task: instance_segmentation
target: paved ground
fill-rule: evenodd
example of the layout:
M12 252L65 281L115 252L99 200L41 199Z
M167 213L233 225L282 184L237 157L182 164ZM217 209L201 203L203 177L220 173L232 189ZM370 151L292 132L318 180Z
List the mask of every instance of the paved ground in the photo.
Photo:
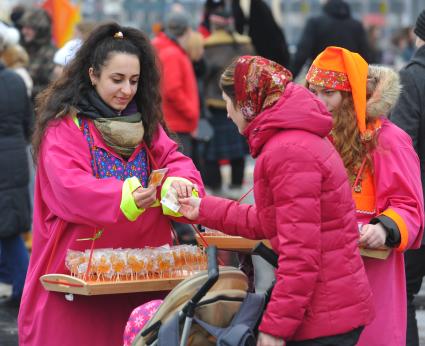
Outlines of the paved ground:
M3 308L0 308L0 346L18 346L17 328L17 324L16 320L17 316L17 310L11 310Z
M425 310L417 310L417 318L419 331L420 341L420 345L425 345Z
M18 346L17 329L16 321L17 315L17 311L13 311L0 308L0 346ZM417 310L417 316L420 339L420 345L425 346L425 310Z

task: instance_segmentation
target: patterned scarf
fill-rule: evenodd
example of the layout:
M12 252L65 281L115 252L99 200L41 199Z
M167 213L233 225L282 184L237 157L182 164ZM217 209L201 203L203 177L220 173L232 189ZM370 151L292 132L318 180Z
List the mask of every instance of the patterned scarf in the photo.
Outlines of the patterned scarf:
M144 128L140 113L136 113L131 115L114 118L98 118L93 121L96 127L100 132L106 144L114 150L118 154L125 158L129 158L132 154L138 145L142 142L144 134Z
M106 144L114 150L118 154L125 158L129 158L137 146L142 142L144 134L144 128L141 113L137 112L137 107L133 102L129 104L127 108L123 113L129 115L120 115L105 103L95 91L92 89L82 96L76 106L77 111L77 115L86 117L91 119L101 134ZM127 113L135 111L132 115Z
M279 99L284 91L287 84L292 80L292 73L282 66L274 62L259 56L242 56L237 61L234 74L235 82L235 92L237 105L240 109L246 121L250 121L260 113L274 105Z

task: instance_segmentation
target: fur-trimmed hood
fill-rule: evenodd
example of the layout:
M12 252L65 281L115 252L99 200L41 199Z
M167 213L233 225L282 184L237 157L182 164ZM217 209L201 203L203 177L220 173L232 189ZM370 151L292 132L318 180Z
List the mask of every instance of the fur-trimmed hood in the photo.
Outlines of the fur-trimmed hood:
M374 65L369 65L367 91L368 97L366 111L367 119L376 118L380 116L387 116L392 108L394 107L400 94L401 86L398 73L392 69L387 67Z

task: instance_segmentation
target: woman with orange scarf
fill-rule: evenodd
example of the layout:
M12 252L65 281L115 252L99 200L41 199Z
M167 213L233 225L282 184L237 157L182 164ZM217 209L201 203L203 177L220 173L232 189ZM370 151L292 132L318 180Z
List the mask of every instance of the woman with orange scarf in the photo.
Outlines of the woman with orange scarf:
M373 66L369 66L360 55L338 47L328 47L315 59L307 74L306 78L309 89L323 101L333 116L333 128L329 136L342 158L352 186L352 195L355 202L360 235L359 241L361 247L375 249L388 249L390 255L385 259L362 257L373 292L376 318L363 332L358 345L371 346L405 346L406 322L406 295L403 250L420 246L424 221L422 192L418 159L408 135L389 121L386 116L398 97L400 89L397 74L388 68Z

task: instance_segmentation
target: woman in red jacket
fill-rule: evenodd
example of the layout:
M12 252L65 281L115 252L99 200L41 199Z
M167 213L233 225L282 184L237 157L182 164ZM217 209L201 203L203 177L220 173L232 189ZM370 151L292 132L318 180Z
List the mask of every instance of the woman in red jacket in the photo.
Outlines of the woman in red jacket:
M223 72L220 82L229 116L248 140L251 154L256 160L254 175L255 205L247 205L216 197L182 199L180 211L187 217L213 229L252 239L269 239L274 250L279 256L275 287L259 328L260 332L257 345L355 345L364 326L371 322L374 316L371 292L357 246L359 237L351 191L343 164L337 152L326 137L332 128L332 117L321 102L304 88L291 82L292 76L284 67L260 57L245 56L239 58Z

